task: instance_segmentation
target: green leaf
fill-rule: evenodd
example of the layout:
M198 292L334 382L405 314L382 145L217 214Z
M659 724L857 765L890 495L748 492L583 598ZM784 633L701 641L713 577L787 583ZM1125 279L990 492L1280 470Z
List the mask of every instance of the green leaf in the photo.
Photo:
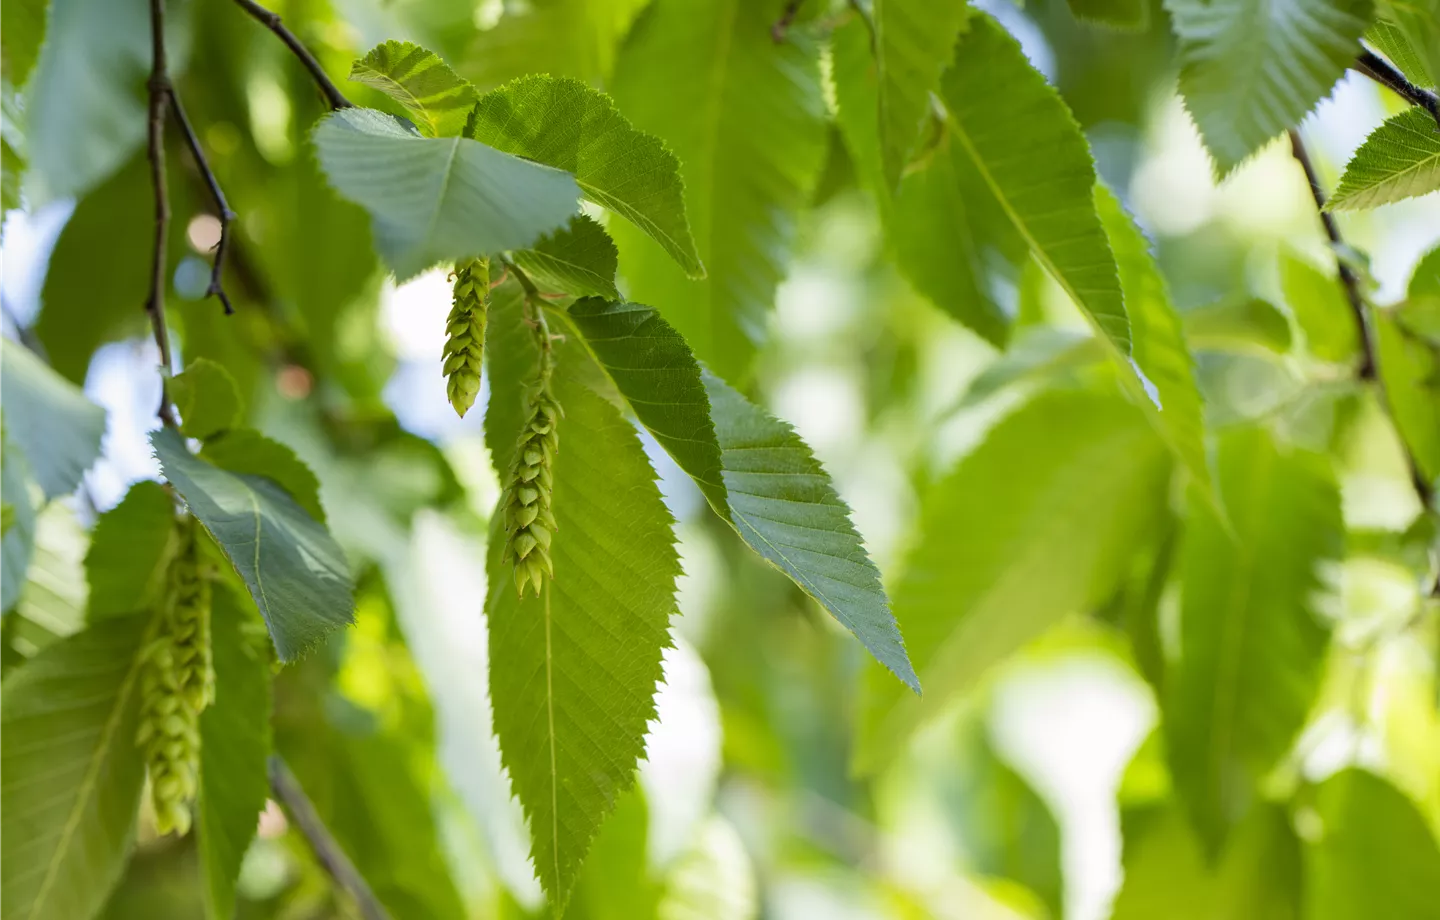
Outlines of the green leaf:
M346 198L366 208L372 215L377 250L402 281L439 262L473 257L480 254L528 246L542 234L561 226L576 212L579 195L574 179L561 171L514 157L466 137L426 138L401 119L373 110L349 107L332 113L321 120L313 135L319 158L332 186Z
M11 440L25 456L32 472L47 498L57 498L73 492L79 485L85 472L98 457L106 425L105 411L86 398L81 390L57 374L31 351L6 338L0 348L0 387L4 394L3 404L6 429Z
M669 871L658 911L659 920L754 920L760 912L755 873L743 842L735 828L720 815L716 814L709 817L698 831L691 847L680 856Z
M1292 345L1292 333L1289 320L1280 310L1265 300L1252 298L1240 300L1226 300L1188 310L1182 316L1184 336L1196 350L1246 350L1256 347L1280 354L1288 352Z
M1048 325L1027 327L1010 346L972 380L957 408L972 408L1007 388L1038 379L1042 382L1093 364L1104 358L1098 341L1087 332Z
M750 547L786 575L856 636L878 661L916 695L921 685L907 654L880 577L827 473L793 428L752 403L713 374L703 374L718 441L732 524Z
M545 73L558 77L574 77L594 86L608 83L617 50L636 15L646 4L646 0L545 0L541 3L507 7L497 24L475 34L459 63L465 76L485 90L529 74Z
M1323 825L1322 838L1307 850L1308 899L1313 920L1349 920L1362 917L1383 917L1387 920L1433 920L1440 915L1440 905L1434 895L1440 888L1440 847L1418 808L1390 783L1366 771L1351 768L1334 775L1319 787L1315 804Z
M1179 90L1221 178L1283 131L1296 125L1331 89L1357 55L1357 44L1375 12L1370 0L1165 0L1179 44L1180 64Z
M132 485L121 502L98 518L85 559L85 572L90 588L86 617L91 623L148 610L160 599L176 520L175 502L163 486L155 481L143 481Z
M1152 424L1203 491L1210 492L1211 478L1205 444L1202 400L1195 378L1194 360L1187 347L1180 317L1170 300L1169 292L1145 237L1110 189L1097 185L1096 202L1116 259L1134 340L1133 361L1156 394L1136 393L1136 400ZM1121 379L1129 383L1135 379L1126 373Z
M296 503L318 522L325 524L327 520L320 498L318 479L306 464L287 446L271 439L252 429L241 428L229 430L209 440L202 448L200 458L229 472L267 477L281 486Z
M1365 41L1376 48L1414 83L1423 87L1433 87L1437 82L1431 78L1430 70L1424 55L1418 51L1406 29L1396 21L1385 18L1387 3L1381 2L1378 6L1379 16L1365 34ZM1424 1L1420 4L1415 4L1416 13ZM1435 26L1436 32L1440 35L1440 26Z
M0 464L0 499L8 509L9 524L0 540L0 610L8 612L19 600L34 549L37 511L31 492L28 464L12 440L7 425L0 428L0 437L3 441L3 460Z
M1384 385L1385 398L1395 425L1419 469L1419 474L1431 483L1440 478L1440 347L1408 335L1390 311L1374 310L1371 314L1376 347L1378 368Z
M1413 106L1390 118L1370 134L1348 163L1334 194L1326 204L1329 210L1362 210L1430 193L1440 189L1440 130L1435 119L1423 107Z
M679 162L660 139L635 128L608 97L577 80L538 75L519 78L484 95L476 106L468 134L499 149L573 174L585 198L622 216L655 240L691 277L704 277L705 270L696 251L687 220Z
M875 0L872 16L875 52L878 72L878 119L884 174L888 189L896 187L915 150L923 123L929 120L931 93L938 89L941 75L949 66L955 53L956 39L969 13L965 0Z
M975 15L957 50L955 64L943 80L944 101L949 109L951 135L973 164L1039 262L1120 354L1131 354L1131 335L1115 260L1096 210L1094 198L1095 170L1084 136L1062 99L1025 57L1017 41L988 15Z
M1204 502L1191 499L1181 570L1180 658L1172 670L1163 710L1174 782L1209 853L1217 853L1231 825L1243 817L1256 795L1256 785L1287 750L1303 722L1316 693L1330 630L1317 616L1313 601L1321 588L1318 566L1339 556L1343 535L1338 490L1325 458L1278 446L1263 428L1241 428L1228 431L1219 442L1218 484L1234 535Z
M1403 36L1416 61L1392 58L1392 61L1403 69L1412 80L1420 85L1434 87L1440 78L1440 0L1377 0L1377 11L1381 20ZM1387 56L1391 56L1393 45L1380 48ZM1417 62L1424 66L1416 67Z
M235 892L242 859L255 833L269 790L266 761L271 749L269 655L248 627L247 614L228 589L214 591L211 637L215 677L215 702L200 714L201 765L197 803L197 831L208 918L212 920L230 920L235 914Z
M1144 0L1068 0L1069 8L1077 19L1123 31L1145 31L1149 25L1149 3Z
M48 647L5 681L0 702L0 832L6 843L0 855L4 918L83 920L96 914L119 876L131 846L144 778L142 754L136 743L140 651L151 618L140 616L107 621Z
M568 226L541 238L532 248L515 250L510 258L543 289L582 297L595 296L615 300L621 298L615 286L618 254L615 245L603 228L587 215L577 215Z
M1357 354L1358 346L1354 315L1338 278L1318 270L1311 263L1287 251L1281 259L1281 285L1285 300L1302 332L1308 352L1320 360L1338 363L1349 361Z
M894 591L894 606L927 693L922 699L906 695L871 669L863 707L855 766L866 771L883 765L916 727L949 706L956 696L973 688L988 670L1072 612L1083 611L1107 597L1126 571L1136 548L1151 536L1165 501L1170 469L1164 444L1154 434L1141 412L1119 397L1082 391L1057 390L1040 396L999 423L926 497L913 550Z
M242 403L238 388L233 378L223 366L206 358L198 358L190 363L184 372L170 379L166 385L166 390L179 412L181 420L180 431L188 437L204 440L238 425L242 417Z
M553 508L558 524L550 550L555 572L538 596L517 597L510 566L500 562L504 540L495 532L488 555L490 590L486 605L489 636L490 696L504 765L530 825L532 863L558 917L599 827L632 782L649 721L655 717L654 699L679 570L670 519L635 431L614 406L586 385L598 372L577 340L557 343L554 393L565 414L558 427L560 448L555 461ZM519 434L526 382L533 379L539 354L515 298L497 298L492 305L492 335L486 345L495 388L486 417L486 435L497 470L504 475Z
M289 662L334 628L352 623L354 605L348 564L330 533L269 478L225 471L190 454L179 434L168 428L151 434L151 442L164 473L236 568L263 616L281 659Z
M775 43L769 30L784 9L781 0L658 0L638 19L616 65L613 90L617 102L638 127L662 138L685 167L685 202L698 252L708 270L708 281L691 282L655 248L625 227L613 227L632 300L657 306L710 368L728 379L744 379L757 340L767 327L775 293L791 254L800 211L808 203L822 167L826 146L826 119L817 49L801 29L792 29L783 43Z
M12 0L0 8L0 46L4 46L0 58L0 73L11 87L24 88L42 47L46 31L48 10L48 0Z
M352 65L349 79L379 90L402 104L428 137L455 137L463 134L470 112L479 96L470 84L461 78L434 53L413 43L391 40L376 46L363 58Z

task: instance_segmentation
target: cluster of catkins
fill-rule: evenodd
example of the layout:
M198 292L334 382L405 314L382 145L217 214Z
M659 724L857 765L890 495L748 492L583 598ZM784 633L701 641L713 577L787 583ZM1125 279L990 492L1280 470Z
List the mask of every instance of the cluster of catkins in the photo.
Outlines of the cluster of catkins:
M156 827L160 833L187 834L192 822L191 806L198 788L200 756L199 715L214 700L214 677L210 639L211 589L200 559L198 523L187 514L176 525L176 551L169 565L154 637L145 648L141 684L141 720L136 742L141 746L149 774Z
M490 276L488 258L482 257L456 265L452 309L447 319L447 340L444 347L443 373L447 378L447 396L452 406L461 418L472 407L481 386L481 365L485 337Z
M554 575L549 549L557 525L552 509L554 457L558 451L558 422L561 411L551 392L548 368L543 368L538 383L531 392L529 402L529 418L520 438L511 467L508 487L502 502L507 539L502 561L513 562L516 588L522 598L530 585L538 596L543 586L543 577Z

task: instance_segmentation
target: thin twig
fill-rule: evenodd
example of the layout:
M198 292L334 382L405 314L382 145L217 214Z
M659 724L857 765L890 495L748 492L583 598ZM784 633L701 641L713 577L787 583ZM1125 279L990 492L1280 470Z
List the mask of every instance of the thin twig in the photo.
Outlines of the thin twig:
M1353 69L1390 89L1407 101L1428 111L1440 128L1440 100L1435 93L1414 84L1397 68L1388 61L1368 49L1363 49L1352 66Z
M171 352L165 314L166 250L170 213L165 167L164 136L165 117L170 94L164 30L165 15L164 0L149 0L152 53L152 72L149 80L148 151L155 208L154 248L149 293L146 306L166 379L173 371ZM176 420L165 386L166 380L162 380L160 403L157 414L166 425L174 428Z
M327 828L292 772L277 754L269 757L268 768L271 789L292 820L310 844L316 856L338 885L350 895L365 920L389 920L389 914Z
M220 236L215 248L210 282L205 294L217 297L222 304L226 315L233 315L234 309L221 281L226 252L228 247L231 223L237 216L229 207L220 184L212 169L181 103L179 96L172 87L170 94L170 104L195 163L208 187L216 207L220 224Z
M771 38L776 45L785 42L789 28L794 22L804 1L805 0L788 0L780 16L771 27Z
M1365 302L1358 277L1342 255L1344 243L1333 215L1325 209L1325 196L1317 174L1297 130L1293 129L1288 132L1293 155L1303 169L1316 207L1326 234L1335 252L1338 269L1355 321L1362 353L1361 362L1357 372L1361 380L1374 380L1376 369L1373 343L1366 312Z
M271 30L290 50L307 70L333 110L354 106L329 78L317 60L298 38L283 25L279 15L250 0L234 0L237 4L251 16Z

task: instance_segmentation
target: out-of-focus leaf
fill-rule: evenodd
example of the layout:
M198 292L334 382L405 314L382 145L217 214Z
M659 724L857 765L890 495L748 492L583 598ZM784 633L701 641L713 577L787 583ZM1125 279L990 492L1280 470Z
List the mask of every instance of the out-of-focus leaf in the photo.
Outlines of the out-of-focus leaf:
M92 623L149 609L160 597L176 519L175 502L163 486L155 481L143 481L132 485L122 501L98 518L85 559L85 574L90 587L86 618Z
M992 363L973 379L960 404L963 409L976 405L1008 387L1033 378L1043 379L1104 360L1103 349L1094 337L1084 332L1046 325L1028 328Z
M944 99L950 113L949 128L956 143L965 151L1043 267L1121 355L1131 353L1131 332L1115 260L1096 210L1094 198L1095 170L1085 137L1060 96L1030 64L1018 44L995 20L984 14L973 16L955 54L955 64L943 80Z
M723 817L711 816L702 827L692 847L683 854L668 875L657 913L658 920L753 920L760 912L753 867L739 834Z
M1165 0L1179 44L1181 95L1222 178L1285 129L1295 126L1329 91L1356 56L1359 39L1375 14L1372 0L1287 0L1278 3L1267 0Z
M319 480L289 447L267 437L252 429L231 429L209 440L201 450L201 459L232 473L263 476L277 482L294 501L319 523L325 524L327 519L319 495Z
M489 593L486 606L490 657L490 695L504 764L529 822L534 867L556 913L562 912L599 827L634 781L634 767L642 753L647 723L655 716L654 699L679 570L670 519L634 430L613 406L586 383L599 373L578 341L557 342L553 394L565 413L557 428L560 446L554 462L553 510L558 524L549 550L555 570L538 595L517 596L510 564L501 561L505 538L494 527L488 553ZM495 390L486 417L486 436L497 472L506 477L523 422L527 383L534 379L540 354L515 298L495 298L487 347Z
M0 706L0 818L5 845L0 854L4 893L3 915L7 918L77 920L95 915L119 876L132 843L144 777L141 749L136 745L140 652L151 618L139 615L104 622L49 647L5 680Z
M856 762L860 770L881 767L916 726L947 708L957 695L975 686L986 671L1070 613L1084 611L1111 593L1137 546L1150 535L1165 499L1170 467L1163 442L1156 437L1140 411L1119 397L1080 391L1056 391L1042 395L1005 419L926 496L914 549L896 586L894 607L927 693L915 699L871 669L866 690Z
M4 565L0 575L0 610L7 611L19 600L33 551L37 511L30 489L28 466L23 455L11 439L7 426L2 429L3 453L0 464L0 499L4 504L8 521L3 535L0 539L0 562Z
M370 211L378 250L400 280L407 279L438 262L531 245L540 236L564 224L576 210L580 193L573 178L561 171L509 155L477 141L465 137L425 138L401 119L373 110L349 107L324 117L313 135L319 158L332 186L345 197Z
M489 89L519 77L544 72L559 77L574 77L592 85L608 81L618 48L634 18L646 4L646 0L541 0L523 7L512 7L490 28L475 33L463 60L457 62L458 69L481 89Z
M685 337L701 360L726 379L744 379L756 342L765 332L772 303L795 237L797 213L809 200L826 152L825 116L817 48L798 28L777 45L769 31L785 5L779 0L658 0L637 21L617 63L613 85L616 102L638 128L662 137L684 166L686 208L698 253L709 274L704 282L691 281L655 247L624 226L613 226L631 299L656 306Z
M1324 828L1320 840L1306 850L1308 916L1317 920L1349 920L1362 917L1384 917L1388 920L1433 920L1440 912L1434 893L1440 889L1440 847L1416 806L1391 784L1372 773L1351 768L1334 775L1319 787L1315 804Z
M1285 314L1268 302L1257 298L1240 300L1226 300L1188 310L1182 314L1184 336L1196 350L1245 350L1256 347L1283 354L1290 350L1292 343L1291 325Z
M83 627L89 590L84 569L84 557L90 539L68 504L53 502L45 507L36 520L34 549L19 601L12 614L20 618L12 634L39 651L54 641L74 634Z
M57 498L73 492L78 486L85 472L98 457L106 425L105 411L86 398L81 390L57 374L29 350L9 339L3 339L0 378L6 431L10 439L26 457L31 471L47 498Z
M1389 119L1369 135L1347 165L1338 186L1326 205L1330 210L1360 210L1427 194L1440 188L1440 134L1434 117L1422 107L1412 106Z
M214 592L211 639L215 674L215 701L200 714L201 756L196 828L205 881L204 888L207 916L213 920L230 920L235 914L235 892L242 859L255 831L269 791L266 762L271 748L269 656L261 637L248 628L247 613L228 589Z
M1070 9L1077 19L1125 31L1144 31L1149 25L1149 3L1144 0L1068 0Z
M660 887L650 874L647 863L647 804L639 788L635 786L621 796L613 814L604 824L595 839L592 853L583 866L576 881L573 897L564 915L579 920L654 920L661 892Z
M428 137L453 137L463 134L469 114L478 96L473 87L454 72L433 52L412 43L391 40L376 46L363 58L352 65L350 80L374 87L402 104Z
M190 438L205 439L236 426L242 418L242 404L236 383L224 367L210 359L200 358L192 362L185 371L166 382L166 389L181 417L180 431Z
M1303 332L1307 349L1311 355L1321 360L1338 363L1348 361L1357 353L1358 345L1354 315L1338 279L1315 268L1307 261L1291 253L1286 253L1281 260L1281 277L1282 291L1299 328Z
M223 550L246 585L264 617L281 659L290 661L332 630L352 622L354 605L348 564L332 536L273 480L258 475L231 473L190 454L180 435L168 428L152 433L151 441L166 477Z
M1372 312L1378 368L1384 385L1385 398L1396 427L1418 466L1420 475L1432 482L1440 478L1440 347L1408 335L1389 311L1377 310Z
M40 53L46 32L49 3L45 0L13 0L0 7L0 57L4 57L0 72L9 85L16 88L24 87Z
M955 53L955 41L970 10L965 0L876 0L871 14L878 74L878 123L885 180L889 189L895 188L916 147L923 123L930 114L930 94L938 90L941 74L948 68Z
M616 300L620 297L615 285L618 255L615 245L603 228L587 215L576 215L568 226L543 237L530 248L514 250L510 258L543 289L582 297L593 296Z
M1221 437L1218 458L1218 484L1231 527L1227 528L1203 501L1192 497L1183 553L1180 628L1181 655L1162 704L1174 782L1210 855L1218 853L1228 831L1252 807L1258 782L1288 749L1313 702L1329 637L1329 627L1317 618L1314 602L1321 589L1318 566L1339 556L1343 535L1338 489L1325 457L1279 446L1264 428L1236 428Z
M1414 83L1420 86L1434 86L1436 82L1431 76L1424 56L1417 51L1405 29L1396 22L1385 17L1388 5L1382 1L1378 7L1380 15L1365 33L1365 41L1376 48L1409 78Z

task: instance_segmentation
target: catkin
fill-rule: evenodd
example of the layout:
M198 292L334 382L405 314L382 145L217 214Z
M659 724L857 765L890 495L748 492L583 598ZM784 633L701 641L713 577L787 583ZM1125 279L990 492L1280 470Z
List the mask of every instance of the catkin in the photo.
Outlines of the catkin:
M552 509L554 457L558 451L558 420L562 413L550 390L549 372L547 367L530 395L528 420L519 440L511 467L504 507L507 538L503 559L514 564L514 577L517 590L523 598L527 587L533 586L535 593L540 594L545 576L555 576L549 550L557 526Z
M486 317L489 288L489 260L483 257L464 263L457 263L453 291L453 307L447 319L447 339L444 349L443 373L447 378L447 397L458 415L463 417L473 404L480 389L480 375L486 325Z
M192 825L191 805L198 789L200 744L199 713L214 700L214 678L210 639L211 587L200 563L197 522L188 515L176 524L177 546L167 574L166 594L159 612L155 638L147 645L141 681L142 709L137 741L143 751L149 775L157 830L162 834L173 832L183 836Z

